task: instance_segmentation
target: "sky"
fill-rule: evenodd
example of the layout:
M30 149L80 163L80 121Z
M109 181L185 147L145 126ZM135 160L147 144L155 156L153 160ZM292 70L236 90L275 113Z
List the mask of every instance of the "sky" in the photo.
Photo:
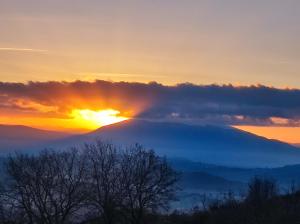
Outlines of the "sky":
M69 119L74 109L82 109L99 110L109 108L120 111L120 116L140 116L157 109L155 94L148 93L129 108L123 108L120 104L121 99L110 100L106 98L96 99L91 103L76 103L68 108L61 108L52 100L50 104L22 94L17 96L6 92L6 84L23 83L31 88L30 82L40 82L46 84L50 81L73 83L77 80L93 83L95 79L113 82L143 83L154 81L160 83L166 88L172 86L176 89L176 84L189 82L199 87L217 84L224 88L224 84L239 87L263 86L281 90L283 95L288 95L279 99L289 102L291 98L287 89L300 89L300 23L300 0L174 0L48 0L0 0L0 80L4 89L0 89L0 97L4 99L1 103L0 123L12 123L12 115L15 122L28 125L54 129L64 129L68 126L72 130L86 128ZM245 115L243 111L230 112L230 122L220 118L204 118L202 109L193 111L199 113L205 121L230 125L268 137L291 142L300 142L300 129L298 125L298 92L292 101L292 105L270 105L262 99L265 106L275 114L265 114L261 117ZM251 104L250 99L246 98L250 102L230 102L238 107ZM232 116L242 117L244 122L233 122ZM199 123L199 116L195 118L189 114L188 119ZM229 102L214 101L221 108ZM74 102L84 95L75 90L76 94ZM15 107L27 107L21 114ZM176 109L168 112L182 116ZM218 116L227 116L229 111L218 114ZM60 100L61 95L56 99L65 105L66 101ZM278 112L279 108L283 111L288 110L287 114ZM262 97L257 90L256 98ZM195 104L202 104L195 99ZM163 115L160 119L166 119ZM50 122L53 118L56 122Z

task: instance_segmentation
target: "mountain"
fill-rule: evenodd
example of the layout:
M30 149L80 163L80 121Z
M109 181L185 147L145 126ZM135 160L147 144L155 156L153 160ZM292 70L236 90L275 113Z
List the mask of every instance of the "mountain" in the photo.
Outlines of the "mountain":
M158 122L154 122L139 120L128 120L122 122L100 128L88 134L75 136L68 138L54 144L56 146L62 146L78 144L99 138L105 140L110 140L118 144L133 144L137 142L142 144L148 148L153 148L159 155L187 159L192 161L234 167L259 167L263 168L268 167L277 167L295 164L300 164L300 151L297 147L278 141L265 138L230 127L205 125L191 125L179 123Z
M56 140L66 138L69 134L58 132L41 130L25 126L17 125L0 125L0 152L3 153L11 152L15 150L24 149L28 150L32 147L38 147L39 144L42 147L47 147L47 143Z
M290 165L281 167L271 168L242 168L221 166L209 164L205 164L177 158L170 158L169 161L173 168L182 173L205 173L216 177L220 177L228 181L243 183L245 184L249 182L252 178L256 176L268 178L275 180L281 187L286 188L290 187L292 183L300 187L300 177L299 175L300 165Z
M246 188L246 184L241 182L228 180L222 177L217 176L213 175L203 172L182 172L180 177L180 181L179 183L182 189L186 191L190 190L205 191L226 192L230 190L235 191L240 191Z

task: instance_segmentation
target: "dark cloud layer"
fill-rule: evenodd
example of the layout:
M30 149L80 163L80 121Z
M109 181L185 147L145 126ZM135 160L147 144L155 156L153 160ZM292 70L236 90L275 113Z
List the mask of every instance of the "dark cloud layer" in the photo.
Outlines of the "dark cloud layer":
M296 89L279 89L270 87L262 86L236 87L231 85L206 85L180 84L176 86L165 86L157 83L141 84L143 83L111 82L98 80L94 82L74 81L76 82L42 82L16 83L0 83L0 110L6 110L10 109L16 111L33 111L51 116L67 116L68 112L75 108L85 108L94 109L113 108L122 111L134 111L136 116L147 119L186 121L225 124L235 125L239 124L260 125L275 125L298 126L300 118L300 90Z

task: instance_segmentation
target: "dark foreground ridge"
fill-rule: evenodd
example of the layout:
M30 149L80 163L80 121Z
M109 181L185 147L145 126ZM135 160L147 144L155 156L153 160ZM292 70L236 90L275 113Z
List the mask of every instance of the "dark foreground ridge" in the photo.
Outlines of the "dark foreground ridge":
M296 190L296 188L291 187L290 191L283 195L279 195L276 189L276 183L271 180L255 178L249 183L247 195L243 200L237 200L230 192L224 196L223 200L217 200L210 204L206 204L205 198L202 200L205 210L197 208L188 212L176 211L168 215L157 215L149 214L147 223L160 224L166 224L170 223L175 224L231 224L235 223L238 224L271 224L294 223L300 223L300 191Z

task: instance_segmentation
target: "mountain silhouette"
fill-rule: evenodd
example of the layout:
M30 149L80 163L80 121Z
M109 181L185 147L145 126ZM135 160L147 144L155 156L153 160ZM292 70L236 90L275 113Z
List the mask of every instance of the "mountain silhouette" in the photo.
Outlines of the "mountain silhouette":
M15 150L21 150L19 149L29 150L33 148L37 147L37 145L43 145L43 147L47 147L47 143L58 139L67 138L68 134L60 132L42 130L25 126L19 125L0 125L0 153L9 153Z
M90 133L71 137L59 142L56 146L63 146L75 144L82 142L88 142L99 138L103 140L109 140L115 143L128 145L136 143L140 143L148 148L153 148L158 154L162 156L183 158L188 160L213 164L235 167L277 167L300 163L300 151L297 147L278 141L269 139L230 127L224 126L200 125L192 125L180 123L160 122L155 122L133 119L102 127Z

